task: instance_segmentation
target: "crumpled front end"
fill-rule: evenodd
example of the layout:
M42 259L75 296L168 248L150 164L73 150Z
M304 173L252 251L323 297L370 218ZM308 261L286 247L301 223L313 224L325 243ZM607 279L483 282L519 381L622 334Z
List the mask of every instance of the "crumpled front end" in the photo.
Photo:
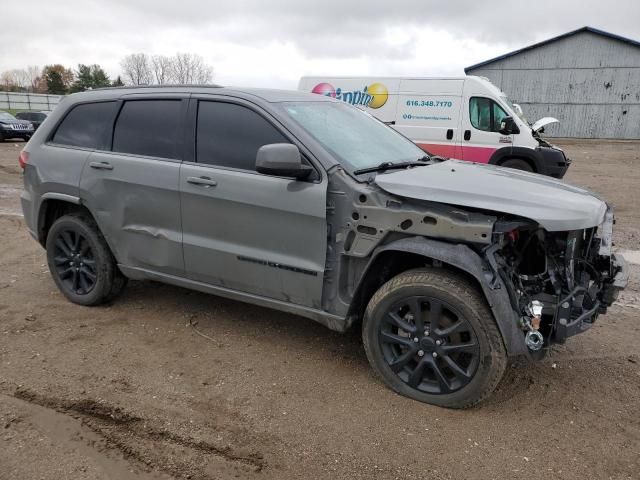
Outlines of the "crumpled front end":
M548 232L532 222L513 220L504 220L497 222L494 232L496 243L486 249L485 254L490 265L507 289L512 306L519 316L519 326L522 330L528 348L532 353L555 343L562 343L569 337L589 329L597 319L616 299L620 290L626 288L630 271L623 257L612 253L612 228L614 221L613 212L609 207L601 225L591 228L561 232Z

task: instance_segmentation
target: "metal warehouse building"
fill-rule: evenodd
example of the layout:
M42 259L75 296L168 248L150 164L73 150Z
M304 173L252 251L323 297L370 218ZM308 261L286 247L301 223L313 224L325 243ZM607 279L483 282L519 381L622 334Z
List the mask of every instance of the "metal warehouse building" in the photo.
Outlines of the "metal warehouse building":
M589 27L579 29L466 68L464 73L486 77L505 92L514 103L520 104L528 120L532 122L540 118L550 116L558 119L561 123L547 126L546 136L589 138L640 139L640 42Z

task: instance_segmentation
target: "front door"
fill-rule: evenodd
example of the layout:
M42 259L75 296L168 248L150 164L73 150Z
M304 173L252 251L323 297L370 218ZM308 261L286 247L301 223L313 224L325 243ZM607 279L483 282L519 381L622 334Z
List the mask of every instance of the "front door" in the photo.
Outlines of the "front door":
M326 251L326 179L316 171L316 176L304 181L264 175L254 171L257 148L270 143L292 143L290 137L272 122L265 113L248 103L207 100L193 100L193 114L197 117L194 159L182 164L180 174L181 203L185 268L187 276L194 280L234 290L320 309Z
M496 150L505 147L511 147L513 140L512 135L504 135L499 132L503 118L509 116L502 107L490 97L473 96L468 99L467 110L462 112L463 124L462 155L464 160L482 163L488 163Z

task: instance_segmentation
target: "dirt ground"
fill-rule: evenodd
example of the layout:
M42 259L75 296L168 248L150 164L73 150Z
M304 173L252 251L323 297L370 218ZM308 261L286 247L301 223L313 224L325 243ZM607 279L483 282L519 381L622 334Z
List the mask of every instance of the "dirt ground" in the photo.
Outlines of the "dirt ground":
M640 472L640 269L634 266L632 283L615 306L590 331L553 350L542 363L512 366L494 396L481 407L464 411L452 411L421 404L396 395L372 377L357 331L342 336L306 319L156 283L132 282L115 304L98 308L85 308L68 303L56 289L47 270L44 252L28 235L19 215L18 199L22 178L16 159L22 143L4 143L0 149L0 479L281 479L285 478L396 479L638 479ZM616 240L621 249L640 249L640 143L567 141L561 143L574 161L566 180L595 190L614 205L617 213Z

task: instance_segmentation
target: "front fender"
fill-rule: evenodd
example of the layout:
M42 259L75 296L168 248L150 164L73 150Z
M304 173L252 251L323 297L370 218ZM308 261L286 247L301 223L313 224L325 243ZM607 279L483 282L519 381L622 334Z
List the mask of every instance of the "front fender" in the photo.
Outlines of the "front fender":
M432 260L437 260L469 274L478 282L491 309L504 341L507 352L510 356L528 355L528 350L524 342L524 335L518 327L518 317L511 305L506 288L500 278L495 279L488 266L478 254L464 244L453 244L422 237L412 237L398 240L382 246L375 249L365 273L373 263L378 255L384 252L395 251L416 254ZM489 281L493 281L494 287L490 286Z

